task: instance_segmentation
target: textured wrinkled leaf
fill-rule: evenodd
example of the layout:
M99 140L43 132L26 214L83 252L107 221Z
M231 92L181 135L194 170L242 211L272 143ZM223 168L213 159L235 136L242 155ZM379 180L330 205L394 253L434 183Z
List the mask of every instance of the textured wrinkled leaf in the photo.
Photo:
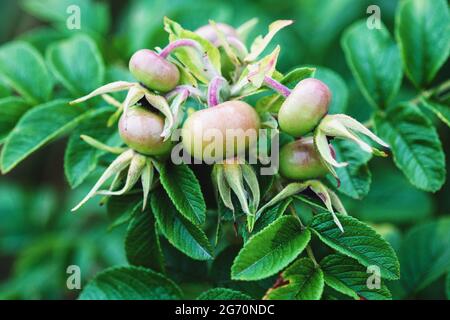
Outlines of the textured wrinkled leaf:
M197 297L197 300L252 300L252 298L246 294L243 293L235 290L224 288L214 288L204 292Z
M369 289L367 285L367 280L373 273L368 273L366 268L353 259L339 254L333 254L325 257L320 263L320 265L324 273L325 283L334 289L357 300L361 298L372 300L380 300L391 299L391 294L385 284L381 283L380 288L375 288Z
M448 126L450 127L450 106L436 102L425 99L421 99L421 103L420 105L425 107L430 110L442 121Z
M47 69L43 59L38 51L28 44L20 41L11 42L0 47L0 72L4 81L28 101L33 104L45 102L49 99L52 91L53 82Z
M300 224L296 218L290 216L286 216L278 219L250 239L244 246L235 259L231 269L231 275L233 280L259 280L270 276L276 273L285 267L290 263L303 251L310 239L310 232L307 230L303 230Z
M24 99L17 97L9 97L0 99L0 145L15 126L23 114L29 110L30 106Z
M69 107L67 101L63 100L57 100L33 108L22 117L16 126L11 132L4 146L1 156L1 164L2 172L5 173L11 170L21 161L48 142L68 132L82 120L86 115L86 109L81 106Z
M439 220L419 225L410 230L404 237L400 247L399 256L401 268L401 283L403 287L408 295L414 294L423 289L441 276L450 271L450 218L444 218Z
M128 266L122 267L113 267L105 270L98 274L88 283L79 296L79 300L166 300L181 299L182 295L181 290L174 282L160 274L142 267Z
M64 157L64 168L66 177L71 187L74 188L81 184L95 169L101 156L106 153L91 146L80 138L81 133L87 135L111 146L118 146L119 141L116 128L110 128L106 127L106 123L114 110L107 108L102 108L92 112L85 118L71 135L68 142Z
M405 103L390 108L385 115L379 114L375 116L375 125L377 133L386 141L390 144L394 157L395 164L400 168L411 183L418 188L426 191L430 191L434 192L440 189L445 181L446 174L445 165L445 158L439 138L435 129L430 122L414 104L410 103Z
M342 38L342 45L346 58L348 64L361 90L365 97L374 107L383 108L387 106L387 104L397 93L401 83L402 75L401 60L399 51L395 43L384 25L379 29L368 29L365 20L352 25L345 33Z
M336 168L336 172L340 180L340 186L336 189L340 192L355 199L361 199L369 193L371 181L371 174L367 165L367 163L371 158L371 154L363 151L357 145L350 141L346 140L337 140L332 142L336 155L336 160L339 162L344 162L348 163L348 166Z
M160 181L175 206L187 219L196 224L202 224L205 222L206 214L206 207L205 203L199 182L195 175L187 165L183 164L179 165L167 164L160 169Z
M322 213L314 217L311 223L310 227L324 243L339 252L355 259L365 266L375 265L380 268L382 277L391 280L399 279L400 271L399 262L394 251L386 241L370 227L354 218L349 216L340 215L339 219L345 231L341 232L334 222L330 213Z
M142 193L132 193L130 194L121 195L119 196L109 197L106 204L107 212L108 217L111 222L110 229L128 222L133 218L138 211L142 209Z
M254 227L251 233L249 233L247 228L242 224L242 230L241 234L246 242L253 236L259 232L283 215L291 201L291 199L287 199L282 201L267 209L262 212L260 217L255 223Z
M271 300L320 300L324 287L324 276L322 271L319 266L315 266L312 260L308 258L301 258L295 262L282 273L282 277L284 281L288 281L288 283L277 288L269 290L264 298Z
M52 45L47 50L46 58L52 72L58 81L76 98L83 96L94 90L103 84L105 69L102 57L95 43L88 36L82 35L78 35L71 38Z
M190 257L197 260L205 260L212 259L213 255L211 245L204 232L198 227L192 223L179 213L163 189L159 188L151 194L151 207L159 227L162 233L169 241L175 247Z
M164 272L164 264L163 257L159 241L159 238L156 232L155 218L149 209L143 211L139 210L131 222L128 228L125 239L125 251L128 262L133 265L149 268L158 272Z
M434 78L437 72L447 59L450 52L450 16L447 1L443 0L425 1L427 0L407 0L401 2L397 11L396 24L396 36L398 40L404 66L406 74L415 85L419 87L428 85Z

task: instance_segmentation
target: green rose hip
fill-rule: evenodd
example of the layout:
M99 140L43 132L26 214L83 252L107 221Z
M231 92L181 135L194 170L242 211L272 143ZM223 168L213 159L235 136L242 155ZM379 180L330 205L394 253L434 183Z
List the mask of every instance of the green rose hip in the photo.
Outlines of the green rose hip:
M213 161L233 157L245 151L248 147L256 142L259 128L260 128L260 119L255 109L246 103L241 101L227 101L210 108L198 111L189 116L183 126L182 131L183 146L186 151L197 159L208 161Z
M298 180L303 180L316 179L324 176L329 172L322 160L314 145L313 137L307 137L287 144L282 147L280 151L280 158L279 171L282 176L289 179Z
M311 78L309 78L299 82L286 99L279 110L278 119L281 130L295 137L300 137L312 131L318 124L323 117L327 114L329 104L331 100L331 93L329 89L324 83L319 80Z
M170 140L165 141L161 136L164 126L164 121L162 117L152 112L141 107L135 106L129 110L127 114L122 115L119 121L119 133L123 141L132 149L143 154L152 156L160 156L168 154L170 152L172 145Z
M150 89L162 92L167 92L173 89L178 84L180 76L179 71L175 65L153 51L146 49L142 49L133 54L129 62L129 69L132 75L140 82Z

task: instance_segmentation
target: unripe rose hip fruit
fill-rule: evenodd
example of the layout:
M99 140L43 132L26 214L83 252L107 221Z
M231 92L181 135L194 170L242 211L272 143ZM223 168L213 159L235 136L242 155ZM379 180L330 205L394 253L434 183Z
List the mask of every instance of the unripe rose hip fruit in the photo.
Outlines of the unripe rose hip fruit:
M166 92L171 90L178 84L180 76L179 71L176 66L164 58L159 56L158 54L151 50L145 49L141 49L133 54L129 62L129 69L131 73L136 79L150 89L162 92Z
M219 39L216 31L212 26L208 24L201 27L196 30L195 33L206 39L216 46L218 45ZM231 26L227 24L221 23L216 23L217 28L222 32L225 37L230 36L238 38L238 34L236 30Z
M308 137L294 141L283 146L280 151L280 158L279 171L282 176L289 179L298 180L316 179L324 176L329 172L328 170L322 161L319 154L314 145L313 137Z
M227 158L244 152L248 147L256 142L257 137L260 126L260 119L255 109L246 103L241 101L227 101L216 106L198 111L189 116L182 128L183 147L190 154L198 159L210 161ZM215 152L210 152L214 146Z
M155 156L161 156L169 153L172 145L170 140L164 141L161 136L164 126L164 121L162 117L152 112L141 107L136 106L129 109L127 113L122 115L119 121L119 133L122 139L129 147L138 152L146 155Z
M300 137L312 131L318 124L323 117L327 114L329 105L331 100L331 93L329 89L324 83L319 80L311 78L309 78L299 82L291 92L282 105L278 114L278 119L281 130L295 137Z

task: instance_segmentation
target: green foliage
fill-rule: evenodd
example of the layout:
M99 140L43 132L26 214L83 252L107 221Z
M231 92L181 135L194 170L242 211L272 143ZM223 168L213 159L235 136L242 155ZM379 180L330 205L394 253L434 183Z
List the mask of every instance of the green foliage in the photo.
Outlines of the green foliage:
M0 71L4 80L10 86L32 104L47 102L50 98L53 86L53 82L41 55L37 50L23 42L17 41L3 45L0 49ZM18 61L21 63L12 63L12 60Z
M206 207L200 185L192 170L186 164L177 165L167 164L160 169L160 181L178 211L184 215L184 217L193 223L201 225L205 222L206 215Z
M423 190L435 192L440 189L445 181L446 172L445 167L445 158L439 138L435 129L430 122L414 104L400 104L388 109L386 114L376 114L375 121L377 131L391 146L396 164L414 186Z
M343 49L346 55L347 61L360 88L365 97L374 107L385 108L390 100L395 96L399 89L402 77L401 62L400 55L397 47L384 25L381 29L368 29L365 20L357 23L347 30L342 39L342 43Z
M276 273L285 267L291 262L304 250L310 239L310 232L307 230L303 230L298 221L293 217L281 217L254 236L246 243L236 258L231 269L232 278L236 280L256 280L268 277Z
M336 160L342 162L347 162L349 165L345 167L337 168L335 169L340 180L340 186L337 191L355 199L362 199L367 195L370 189L371 179L371 173L366 163L371 159L371 154L365 152L360 149L352 142L341 140L333 143L333 146L336 153Z
M411 81L418 87L421 87L429 85L440 68L446 61L450 52L450 39L449 35L450 31L448 2L444 0L437 0L432 2L419 0L408 0L401 3L398 10L396 20L396 35L398 39L406 73Z
M108 145L117 145L118 140L115 128L107 127L98 124L106 124L113 111L109 108L101 108L91 111L83 120L74 132L70 136L65 152L64 161L64 167L67 180L72 188L79 186L96 168L100 158L105 152L101 150L93 148L80 138L82 134L89 136Z
M212 249L208 239L203 231L197 226L180 214L171 202L170 199L164 191L160 189L153 191L151 198L151 207L156 219L159 228L163 234L171 244L192 258L199 260L207 260L213 257Z
M2 150L0 163L2 172L5 173L13 169L16 165L30 154L45 144L66 133L75 127L87 114L84 106L69 107L66 100L56 100L54 101L40 105L33 108L23 116L8 137Z
M355 260L340 254L333 254L327 256L320 262L320 266L323 271L326 284L341 293L358 300L362 298L370 300L382 300L391 298L391 294L385 284L381 284L380 288L368 288L367 283L370 274L368 274L367 269L361 265Z
M131 221L129 225L125 239L125 250L128 262L132 265L145 267L158 272L164 272L164 264L162 252L160 245L159 238L157 234L155 219L150 211L150 210L141 211L140 205L136 209L139 211Z
M288 284L269 290L266 296L267 299L274 300L320 300L324 287L324 275L320 267L315 265L311 259L307 258L301 258L286 269L281 276L284 281L288 281Z
M399 256L401 267L401 285L406 296L412 295L420 291L438 278L445 275L449 271L450 261L450 219L444 218L439 220L416 226L407 233L402 241Z
M323 213L314 217L310 225L310 227L319 238L326 244L335 250L341 253L357 260L364 266L376 265L380 268L382 276L387 279L392 280L400 279L400 269L397 257L391 246L378 234L371 228L367 225L349 216L338 216L345 232L341 232L334 222L329 213Z
M202 294L197 297L198 300L251 300L253 299L249 296L238 291L225 288L214 288L202 293Z
M30 106L24 99L16 97L8 97L0 99L0 144L3 142L10 132L15 126L21 117L30 107Z
M181 291L174 282L160 274L141 267L128 266L126 267L116 267L107 269L98 274L83 290L79 297L80 300L158 300L180 299L182 295Z
M80 35L53 45L47 50L47 62L53 74L72 95L74 97L79 97L89 93L102 84L104 77L105 70L102 58L95 43L88 37ZM84 66L78 69L77 66Z

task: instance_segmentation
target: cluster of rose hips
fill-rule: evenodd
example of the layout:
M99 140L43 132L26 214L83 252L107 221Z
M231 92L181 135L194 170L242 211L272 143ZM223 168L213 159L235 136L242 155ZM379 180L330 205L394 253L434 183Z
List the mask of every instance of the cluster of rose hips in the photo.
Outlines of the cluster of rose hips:
M129 61L129 69L137 83L119 81L103 86L90 94L73 102L78 103L101 94L108 101L112 100L108 93L124 90L129 90L125 101L119 103L116 115L120 115L118 126L120 136L129 149L120 150L118 158L110 165L91 191L75 209L96 194L116 195L128 192L140 179L143 187L145 207L147 197L154 182L154 169L158 170L174 146L170 138L176 128L181 127L182 146L190 155L201 160L211 160L215 155L204 155L212 137L207 134L209 130L219 131L225 138L227 129L241 130L243 135L250 131L257 132L264 125L256 109L242 100L244 96L257 92L262 89L273 89L285 99L278 112L272 115L281 131L298 139L283 146L279 153L281 181L296 181L280 189L278 194L262 207L258 206L260 199L258 181L252 168L240 157L249 147L257 142L242 136L246 143L229 145L224 139L220 162L214 165L213 180L222 202L231 209L235 210L231 196L231 192L237 197L242 211L246 213L250 230L264 208L293 194L309 188L319 196L340 225L332 207L345 214L343 207L335 193L317 180L330 173L337 177L334 167L347 165L336 161L332 147L328 141L329 136L355 141L363 150L380 155L384 154L357 137L360 132L386 147L383 142L360 123L346 115L327 115L332 94L326 84L311 77L301 81L291 90L273 78L278 51L257 61L257 59L277 31L293 22L289 21L278 21L270 26L267 36L257 38L249 50L244 44L243 32L228 25L212 23L202 27L193 33L185 31L186 38L172 39L168 46L158 51L143 49L136 52ZM204 105L204 109L192 112L184 119L186 114L185 103L189 97L197 99ZM218 71L207 51L205 41L219 49L221 66ZM202 86L188 79L200 78L189 66L194 62L201 65L199 69L206 80ZM111 151L109 147L86 136L86 142L98 148ZM115 177L109 190L99 190L109 177ZM184 49L184 61L177 53Z

